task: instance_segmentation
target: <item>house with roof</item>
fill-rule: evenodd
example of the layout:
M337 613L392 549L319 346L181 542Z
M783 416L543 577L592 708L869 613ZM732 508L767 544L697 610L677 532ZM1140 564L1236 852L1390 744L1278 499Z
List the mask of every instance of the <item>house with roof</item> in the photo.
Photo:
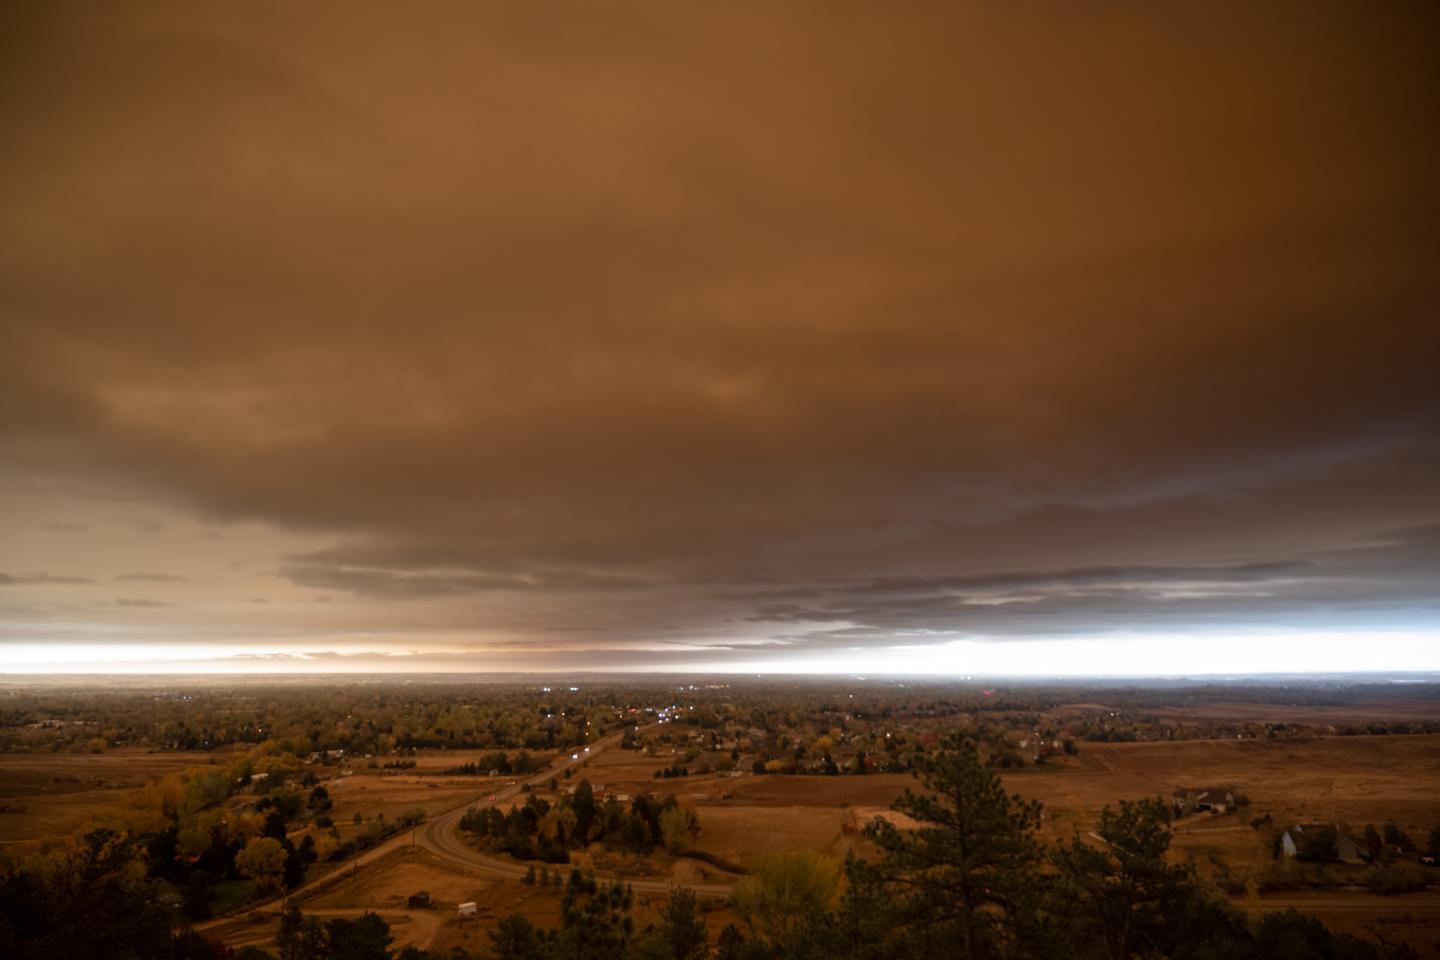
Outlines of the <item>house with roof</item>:
M1317 823L1313 824L1298 824L1285 830L1279 838L1279 853L1284 857L1315 861L1337 860L1347 864L1358 865L1371 861L1368 851L1352 837L1344 833L1335 824Z
M1368 852L1351 837L1342 835L1335 844L1335 857L1343 863L1355 865L1362 864L1370 860Z
M1177 815L1185 815L1194 813L1209 812L1223 814L1237 805L1234 791L1227 787L1205 787L1203 788L1183 788L1175 790L1172 794L1172 803Z

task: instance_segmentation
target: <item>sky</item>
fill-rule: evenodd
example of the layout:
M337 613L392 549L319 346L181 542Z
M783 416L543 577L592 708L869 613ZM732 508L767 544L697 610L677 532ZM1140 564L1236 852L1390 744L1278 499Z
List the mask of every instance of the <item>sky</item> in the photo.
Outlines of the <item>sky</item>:
M674 670L1084 675L1440 669L1440 19L1430 4L592 3L56 3L0 12L0 672Z

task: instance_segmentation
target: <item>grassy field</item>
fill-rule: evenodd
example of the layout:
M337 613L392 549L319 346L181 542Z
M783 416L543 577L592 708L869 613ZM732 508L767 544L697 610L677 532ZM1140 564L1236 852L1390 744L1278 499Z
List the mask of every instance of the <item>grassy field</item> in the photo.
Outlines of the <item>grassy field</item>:
M1102 805L1124 799L1170 794L1175 788L1227 785L1248 796L1251 805L1238 817L1198 818L1200 822L1245 820L1268 812L1276 824L1340 821L1356 826L1392 820L1419 838L1440 820L1440 803L1435 800L1440 779L1440 735L1318 738L1307 740L1248 740L1163 743L1082 744L1080 755L1062 766L1033 769L1003 776L1008 788L1043 802L1061 824L1067 819L1087 826Z
M404 850L362 871L353 879L345 879L303 904L306 911L319 912L367 909L402 910L409 896L423 890L431 895L433 907L427 912L439 926L427 948L443 952L458 945L478 955L489 948L488 932L505 916L518 911L543 927L559 924L561 889L530 886L511 881L473 875L422 850ZM638 930L657 921L665 898L659 894L637 894L633 915ZM733 918L727 911L711 908L705 916L714 936ZM456 917L456 905L468 901L477 902L478 912L474 917Z
M64 839L97 813L118 802L124 793L170 773L223 762L220 755L203 752L154 752L139 748L116 748L99 754L41 753L0 753L0 805L21 805L23 811L0 813L0 842Z

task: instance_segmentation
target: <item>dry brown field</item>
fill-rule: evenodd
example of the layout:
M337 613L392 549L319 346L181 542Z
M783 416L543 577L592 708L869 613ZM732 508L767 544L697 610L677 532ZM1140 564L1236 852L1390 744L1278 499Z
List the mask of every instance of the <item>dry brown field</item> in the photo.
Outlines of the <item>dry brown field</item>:
M540 926L557 926L560 921L561 888L524 885L510 880L475 875L422 849L401 851L359 871L354 877L339 875L335 883L303 903L304 912L318 916L354 916L366 910L381 912L391 924L396 947L413 945L443 953L458 945L479 956L490 947L489 933L503 917L518 911ZM251 943L272 949L279 918L272 915L235 922L215 929L232 947ZM632 914L638 931L658 921L665 895L637 893ZM720 904L703 904L703 913L712 939L735 917ZM433 906L427 910L406 909L407 897L422 891L430 894ZM458 903L476 901L478 914L464 918L455 915Z
M484 751L424 751L412 758L417 766L409 769L386 769L381 766L370 766L369 759L357 758L350 764L310 767L330 794L333 806L329 813L344 837L357 812L366 824L382 816L388 821L394 821L407 811L417 808L424 810L427 816L481 799L515 780L515 776L484 776L446 775L447 771L478 760ZM552 754L536 753L537 760L548 763ZM240 802L254 798L241 795Z
M1429 721L1440 719L1436 701L1418 698L1413 700L1387 699L1354 702L1341 706L1292 705L1249 702L1215 702L1134 710L1127 712L1182 722L1221 721L1308 725L1323 733L1328 725L1335 726L1398 722ZM1116 708L1095 704L1072 704L1050 712L1061 717L1068 711L1083 710L1106 712Z
M330 815L337 825L342 827L351 823L358 812L366 823L381 817L393 822L408 810L419 808L428 816L483 797L486 789L476 778L426 778L413 776L411 771L385 777L375 771L357 771L351 776L326 777L321 781L329 793L333 804Z
M23 812L0 813L0 843L63 839L100 812L116 804L125 792L171 773L223 762L221 754L202 752L156 752L141 748L119 747L99 754L41 753L0 753L0 804L23 804Z
M1223 740L1156 743L1081 743L1079 755L1062 764L1004 774L1006 786L1042 803L1059 819L1067 817L1088 823L1104 804L1158 794L1168 796L1174 788L1231 785L1249 798L1250 806L1237 816L1191 818L1200 822L1242 820L1269 813L1276 824L1341 821L1357 826L1393 820L1416 837L1423 837L1440 819L1440 735L1321 737L1304 740ZM1181 834L1200 827L1182 824Z

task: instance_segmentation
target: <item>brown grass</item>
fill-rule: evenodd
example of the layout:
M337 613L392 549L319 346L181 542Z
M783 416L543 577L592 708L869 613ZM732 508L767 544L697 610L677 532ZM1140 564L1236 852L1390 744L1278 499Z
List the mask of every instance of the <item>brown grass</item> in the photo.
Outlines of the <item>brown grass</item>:
M24 804L24 812L0 814L0 842L47 840L65 838L87 821L120 802L124 794L166 774L225 761L223 755L203 752L150 752L143 748L116 748L100 754L37 753L0 753L0 803Z

